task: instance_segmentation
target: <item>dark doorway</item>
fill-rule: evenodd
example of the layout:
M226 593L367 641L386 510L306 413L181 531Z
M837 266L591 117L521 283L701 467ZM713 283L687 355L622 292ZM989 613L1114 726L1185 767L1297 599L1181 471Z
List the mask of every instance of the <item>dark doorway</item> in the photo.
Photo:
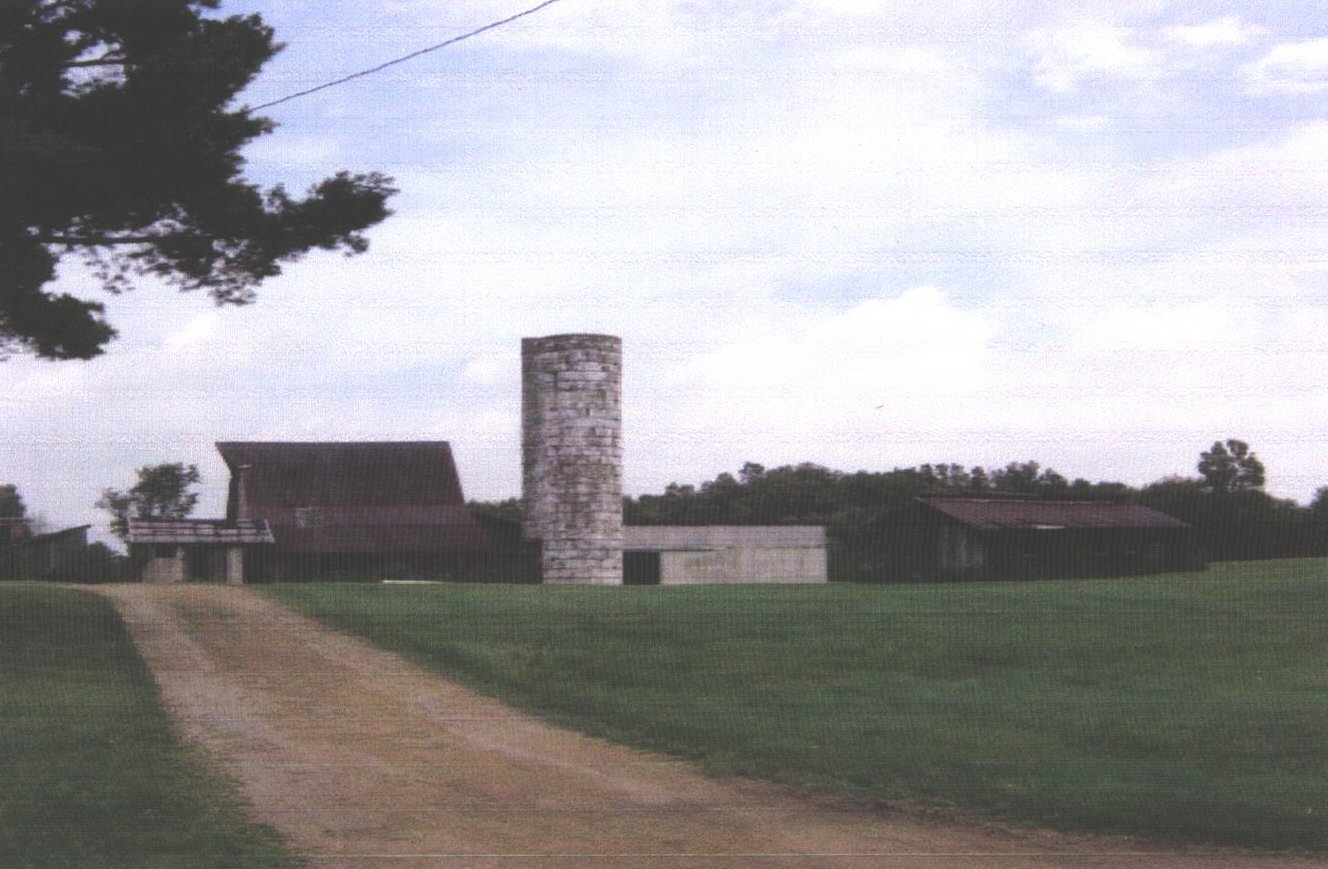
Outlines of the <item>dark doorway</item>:
M226 578L226 553L224 549L218 549L203 547L188 547L186 551L186 580L198 582L224 582Z
M661 560L660 553L655 551L624 551L623 556L623 585L659 585L661 580Z

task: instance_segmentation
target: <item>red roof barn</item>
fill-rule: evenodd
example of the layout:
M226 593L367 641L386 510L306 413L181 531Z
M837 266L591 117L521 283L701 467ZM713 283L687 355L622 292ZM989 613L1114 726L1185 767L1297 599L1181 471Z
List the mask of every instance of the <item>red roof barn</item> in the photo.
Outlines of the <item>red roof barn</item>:
M366 572L393 574L427 573L434 576L474 554L491 549L490 538L467 509L449 443L438 441L413 442L223 442L216 444L231 473L227 510L228 521L265 519L275 541L265 573L270 578L313 578Z

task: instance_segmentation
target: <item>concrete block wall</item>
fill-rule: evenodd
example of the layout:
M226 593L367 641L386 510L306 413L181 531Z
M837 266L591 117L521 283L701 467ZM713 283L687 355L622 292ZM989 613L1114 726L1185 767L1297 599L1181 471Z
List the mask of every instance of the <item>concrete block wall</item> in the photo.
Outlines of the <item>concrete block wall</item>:
M622 584L621 338L606 335L567 334L522 340L522 427L524 534L529 539L541 541L543 578L546 583Z
M660 553L660 584L789 583L823 583L827 581L827 552L825 528L820 526L632 526L624 529L625 549Z

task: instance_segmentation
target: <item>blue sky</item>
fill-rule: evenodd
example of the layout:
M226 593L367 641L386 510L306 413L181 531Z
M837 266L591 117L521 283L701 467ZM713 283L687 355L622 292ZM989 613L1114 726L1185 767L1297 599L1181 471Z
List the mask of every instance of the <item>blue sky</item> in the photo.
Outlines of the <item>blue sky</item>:
M256 306L229 310L149 284L107 303L121 336L106 357L85 364L9 360L0 367L3 472L53 525L105 521L91 506L101 487L129 485L139 464L192 461L205 473L204 516L221 512L225 477L211 442L234 439L449 439L470 498L519 495L519 338L568 331L603 331L625 338L625 484L632 494L707 479L749 461L881 470L939 460L992 466L1033 458L1067 475L1140 483L1192 471L1199 452L1218 438L1243 437L1267 462L1271 492L1305 502L1328 478L1328 304L1328 15L1309 2L922 3L803 0L773 3L563 1L537 15L376 75L268 110L281 127L247 151L252 179L299 188L338 169L381 170L397 177L396 211L361 258L314 255L261 288ZM223 12L260 11L288 45L242 99L254 105L446 39L524 8L487 2L248 2L224 2ZM63 291L95 294L76 266L62 272Z

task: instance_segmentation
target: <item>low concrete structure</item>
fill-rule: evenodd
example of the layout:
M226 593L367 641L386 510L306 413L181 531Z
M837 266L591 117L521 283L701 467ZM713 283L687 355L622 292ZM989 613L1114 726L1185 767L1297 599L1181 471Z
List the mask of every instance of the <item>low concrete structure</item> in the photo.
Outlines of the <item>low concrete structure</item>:
M624 584L662 584L823 583L827 581L827 557L825 528L818 526L628 526L623 529L624 551Z
M230 522L225 520L153 520L129 519L127 539L130 557L142 581L146 583L163 584L190 581L219 582L230 584L244 584L247 566L251 573L263 549L272 547L274 538L265 520L254 520Z

